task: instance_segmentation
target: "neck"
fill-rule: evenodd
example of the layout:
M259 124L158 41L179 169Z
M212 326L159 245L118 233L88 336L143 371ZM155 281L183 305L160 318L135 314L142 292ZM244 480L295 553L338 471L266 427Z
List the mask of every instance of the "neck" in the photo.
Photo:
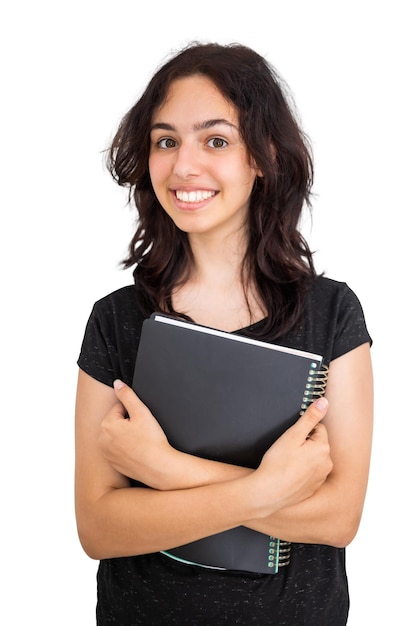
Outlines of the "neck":
M219 286L221 284L231 284L235 282L241 282L243 263L247 247L247 236L241 231L232 235L225 239L221 239L214 237L201 237L197 235L189 235L189 239L194 261L194 267L192 280L201 283L211 284L215 283Z
M243 271L243 263L247 242L245 237L237 237L222 241L192 236L190 240L194 258L194 266L190 277L172 293L174 309L185 313L197 322L225 330L234 330L245 327L264 317L264 307L260 303L255 286Z

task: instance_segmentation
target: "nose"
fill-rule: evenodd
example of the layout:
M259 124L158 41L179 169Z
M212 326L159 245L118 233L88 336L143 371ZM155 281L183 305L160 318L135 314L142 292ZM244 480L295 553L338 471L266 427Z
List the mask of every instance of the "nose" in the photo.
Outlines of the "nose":
M186 179L191 176L198 175L201 168L198 147L188 143L184 143L176 150L176 160L174 166L174 172L180 179Z

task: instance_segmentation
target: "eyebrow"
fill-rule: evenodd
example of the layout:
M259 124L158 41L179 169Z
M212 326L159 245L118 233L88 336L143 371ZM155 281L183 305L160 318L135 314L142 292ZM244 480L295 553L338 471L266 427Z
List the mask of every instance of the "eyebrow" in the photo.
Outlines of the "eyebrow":
M222 118L216 118L203 121L204 122L199 122L193 125L193 130L196 131L202 130L206 130L218 125L226 125L236 130L239 130L236 126L227 120ZM165 130L175 132L176 128L170 124L162 122L157 122L151 126L151 131L156 130Z

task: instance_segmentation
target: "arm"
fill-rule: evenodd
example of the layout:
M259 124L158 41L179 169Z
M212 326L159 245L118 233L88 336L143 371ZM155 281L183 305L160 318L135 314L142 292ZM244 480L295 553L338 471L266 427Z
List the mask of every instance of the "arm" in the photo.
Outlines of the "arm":
M278 511L270 517L250 522L247 525L256 530L277 536L288 541L329 544L338 547L344 547L352 541L358 529L363 508L368 478L371 450L373 411L373 384L369 344L364 344L335 360L330 365L326 397L329 401L330 408L323 421L327 429L333 463L333 469L327 479L312 497L295 505Z
M196 487L241 477L249 474L254 470L205 459L178 451L169 444L166 435L150 411L131 389L119 381L115 381L114 403L119 399L119 403L115 404L103 419L100 426L99 445L103 454L111 465L120 473L159 490L170 490ZM125 419L126 412L131 416L129 420Z
M288 506L308 497L323 483L331 468L326 428L319 424L326 411L314 406L282 437L267 452L259 468L255 471L232 469L234 477L226 477L219 463L222 481L195 487L162 491L150 488L130 488L128 479L113 467L102 454L99 444L102 421L106 414L113 415L113 420L122 420L125 410L119 402L115 404L116 398L113 390L80 371L76 407L76 448L75 493L77 524L81 543L91 558L108 558L146 553L171 548L240 525L246 520L269 516L280 507ZM186 468L194 467L195 457L177 452L164 442L164 437L150 426L152 440L160 440L150 448L159 452L158 462L168 474L184 463ZM129 395L131 390L125 386L117 392L119 396ZM316 427L316 431L310 439L305 438Z
M327 428L333 462L333 470L324 484L312 497L292 507L284 508L265 518L243 522L252 529L295 542L320 543L343 547L351 541L357 532L363 507L367 484L371 447L373 404L373 385L369 345L365 344L331 362L326 394L331 406L323 421ZM157 488L162 489L184 488L228 480L251 474L252 470L209 461L178 453L177 462L172 465L169 473L153 477ZM136 449L131 442L140 441L144 430L144 422L136 421L126 425L127 437L123 441L112 417L108 416L104 421L106 436L102 441L109 461L123 473L127 472L141 481L139 474L145 470L138 461L141 457L145 461L149 442L143 442L143 448ZM142 417L151 421L149 425L156 421L141 402Z

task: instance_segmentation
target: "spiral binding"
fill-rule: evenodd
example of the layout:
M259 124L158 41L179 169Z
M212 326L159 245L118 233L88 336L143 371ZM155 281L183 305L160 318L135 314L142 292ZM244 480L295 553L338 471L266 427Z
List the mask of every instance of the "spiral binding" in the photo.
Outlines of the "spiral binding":
M302 415L311 403L325 394L328 377L329 368L324 364L320 369L317 369L317 363L312 362L309 371L301 406L300 415Z
M310 404L318 398L325 394L328 377L329 368L325 365L318 369L317 363L311 362L302 402L300 412L300 416L304 413ZM268 564L270 568L279 568L289 564L291 557L291 543L270 537Z
M282 567L287 565L290 563L291 543L289 542L280 540L279 551L279 556L278 567Z
M286 541L281 540L270 536L269 548L268 561L268 566L276 571L278 567L279 568L287 565L290 563L290 559L291 543Z

